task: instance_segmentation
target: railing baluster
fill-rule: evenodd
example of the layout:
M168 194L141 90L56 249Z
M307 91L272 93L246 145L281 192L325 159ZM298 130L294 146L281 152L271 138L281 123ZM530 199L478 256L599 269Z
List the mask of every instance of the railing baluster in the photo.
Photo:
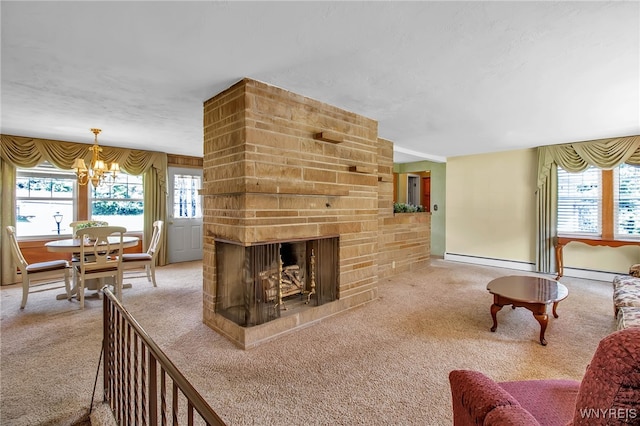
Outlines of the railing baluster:
M190 401L187 401L187 412L188 426L193 426L194 424L194 411L193 406Z
M131 362L131 326L127 324L125 336L125 352L126 354L124 375L125 379L126 395L125 400L129 402L125 404L127 414L127 424L134 425L132 417L131 396L132 377Z
M161 425L164 426L167 424L166 421L166 376L164 368L161 367L160 371L161 381L160 389L161 397Z
M141 353L141 407L142 425L147 425L147 414L147 375L151 373L147 373L147 351L146 347L142 344Z
M178 387L174 380L173 382L172 391L172 413L173 425L177 425L178 423L178 417L177 419L178 411Z
M119 424L123 423L125 419L126 410L124 402L124 383L123 376L125 367L123 362L124 358L123 348L124 334L124 327L125 323L124 319L121 314L119 317L118 331L119 329L118 344L118 364L117 368L118 374L118 404L120 413L119 420Z
M115 369L114 373L115 385L114 407L116 415L116 420L120 425L122 421L121 414L122 414L121 399L120 395L122 387L120 382L121 366L120 364L121 354L120 346L121 348L121 322L120 313L119 311L115 319L115 337L114 341L115 345Z
M104 295L103 318L104 388L103 392L105 402L109 403L117 424L146 425L158 426L158 396L160 396L160 410L161 424L166 425L169 411L167 397L167 379L172 381L171 416L173 424L177 426L180 415L180 393L186 398L186 417L189 425L194 425L194 410L207 425L225 425L221 418L217 415L169 359L128 312L108 288L102 289ZM160 377L160 387L158 387L158 373Z
M133 379L134 394L133 399L133 412L134 424L138 424L139 418L139 385L139 365L138 361L139 359L138 346L139 346L138 335L134 333L134 341L133 372L134 372Z
M154 356L150 352L149 357L149 396L150 400L149 403L149 407L150 425L157 426L158 421L157 410L158 391L157 382L157 362Z
M103 402L106 402L110 399L107 395L107 391L111 388L108 383L109 379L111 376L110 367L109 367L111 358L110 347L111 334L110 327L111 323L110 317L111 305L108 303L103 303L103 354L104 358L103 373Z

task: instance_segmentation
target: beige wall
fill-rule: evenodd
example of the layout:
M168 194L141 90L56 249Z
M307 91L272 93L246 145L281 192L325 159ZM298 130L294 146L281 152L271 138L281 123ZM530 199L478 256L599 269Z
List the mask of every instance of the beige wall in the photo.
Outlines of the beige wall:
M520 262L535 264L536 208L535 190L537 162L536 149L521 150L448 158L446 170L446 253ZM618 273L626 273L631 264L640 263L640 247L635 246L614 248L604 247L593 247L578 243L571 243L564 248L564 267Z
M446 253L474 256L531 263L535 263L535 191L537 158L535 149L448 158L446 170Z
M574 268L619 273L628 273L629 267L633 264L640 263L640 247L636 246L627 246L615 248L607 247L594 247L579 243L573 242L564 247L564 264L565 268Z

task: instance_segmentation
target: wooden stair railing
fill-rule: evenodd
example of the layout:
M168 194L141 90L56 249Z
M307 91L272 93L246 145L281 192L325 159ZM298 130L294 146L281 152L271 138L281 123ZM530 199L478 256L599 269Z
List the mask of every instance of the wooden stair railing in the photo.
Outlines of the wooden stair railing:
M223 421L124 307L107 287L103 287L103 307L104 401L108 403L118 425L157 425L160 420L160 425L173 424L192 424L225 425Z

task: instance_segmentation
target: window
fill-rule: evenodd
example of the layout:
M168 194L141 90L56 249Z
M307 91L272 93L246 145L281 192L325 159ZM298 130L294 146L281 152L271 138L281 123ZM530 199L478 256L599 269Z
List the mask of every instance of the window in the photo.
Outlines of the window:
M95 189L90 183L86 186L78 186L75 173L71 170L61 170L48 163L43 163L33 168L16 170L16 232L19 237L48 237L56 235L71 235L69 224L77 219L76 212L82 212L87 203L87 194L91 193L90 206L89 219L106 221L111 225L125 226L128 231L142 231L144 227L143 212L143 190L142 177L120 172L115 183L110 186L105 184Z
M142 176L130 175L121 171L117 177L116 181L111 185L104 184L96 188L91 185L91 220L103 220L114 226L124 226L128 232L134 231L142 231L144 227L143 206L143 183Z
M201 177L196 175L176 174L174 179L173 214L175 218L197 218L201 217L200 197L198 191L201 187Z
M604 170L591 167L580 173L570 173L558 167L558 233L600 237L608 239L619 239L640 238L640 167L623 164L613 170Z
M640 167L624 164L614 170L614 198L615 230L614 235L621 238L636 237L640 237Z
M592 167L580 173L570 173L558 167L558 233L583 234L597 236L601 236L601 174L599 169Z
M21 237L48 236L62 234L70 234L69 224L74 220L75 203L77 186L75 174L71 171L60 170L48 163L44 163L33 168L16 170L16 234Z

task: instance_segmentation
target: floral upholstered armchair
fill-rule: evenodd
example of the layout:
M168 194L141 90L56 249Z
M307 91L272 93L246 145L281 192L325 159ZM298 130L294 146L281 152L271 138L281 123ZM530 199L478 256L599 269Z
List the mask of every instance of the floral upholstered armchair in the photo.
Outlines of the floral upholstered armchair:
M640 278L640 264L634 264L636 265L632 265L629 270L629 275L631 275L633 277Z

